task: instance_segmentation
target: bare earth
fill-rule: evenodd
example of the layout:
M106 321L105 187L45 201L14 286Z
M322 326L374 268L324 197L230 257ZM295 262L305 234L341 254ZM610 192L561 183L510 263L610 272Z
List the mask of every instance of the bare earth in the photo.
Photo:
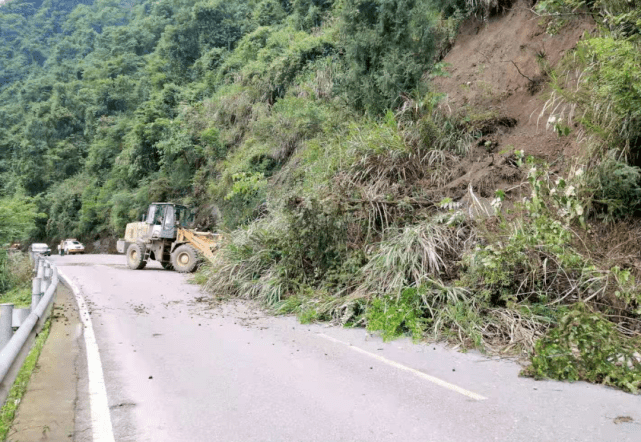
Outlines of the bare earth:
M546 34L545 21L530 10L528 1L518 0L509 11L486 22L479 20L469 20L462 24L453 48L445 57L447 76L435 79L435 88L448 95L443 107L455 113L465 110L467 114L488 114L516 120L513 127L501 127L486 139L497 145L493 148L495 153L505 150L524 150L525 154L543 158L550 162L581 156L585 147L576 143L575 137L558 137L555 132L546 126L550 111L540 114L551 92L545 83L550 80L542 66L556 67L567 53L572 50L585 34L594 30L595 24L591 18L584 16L573 18L554 35ZM568 108L561 107L554 110L558 114L568 115Z

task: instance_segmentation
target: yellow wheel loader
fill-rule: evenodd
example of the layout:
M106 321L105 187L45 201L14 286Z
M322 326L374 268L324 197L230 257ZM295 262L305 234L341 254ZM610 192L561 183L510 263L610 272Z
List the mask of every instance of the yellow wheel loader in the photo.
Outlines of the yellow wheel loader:
M117 252L126 254L127 264L131 269L143 269L149 260L155 260L160 262L163 268L184 273L195 271L202 257L213 259L213 253L220 246L221 240L220 235L204 232L199 232L188 228L193 222L193 214L187 207L171 203L152 203L142 221L127 224L124 238L117 241Z

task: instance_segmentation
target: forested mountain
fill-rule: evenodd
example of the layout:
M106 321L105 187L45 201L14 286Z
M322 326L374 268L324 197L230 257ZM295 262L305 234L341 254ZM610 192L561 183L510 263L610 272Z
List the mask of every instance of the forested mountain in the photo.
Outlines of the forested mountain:
M0 9L1 56L0 159L1 192L9 195L21 189L35 198L49 217L38 236L57 237L72 235L87 237L104 233L116 235L151 200L175 200L201 206L240 204L239 211L253 210L255 201L244 201L248 195L232 194L232 180L237 188L257 186L281 167L300 142L318 135L326 122L323 114L331 114L338 124L345 123L343 113L366 111L374 115L399 102L399 92L411 89L434 61L437 48L447 36L435 6L427 2L383 2L379 11L375 3L347 2L334 9L332 2L293 1L167 1L127 2L105 1L74 5L67 2L48 0L39 5L16 0ZM221 165L227 155L240 150L255 150L233 174ZM250 215L230 215L223 210L228 228ZM314 77L326 74L325 85Z
M73 5L56 0L37 3L15 0L0 7L0 208L0 227L21 219L14 236L55 239L74 235L88 240L122 235L125 224L138 218L150 201L172 201L197 207L199 227L225 232L226 244L198 276L214 295L256 298L282 312L297 312L303 321L332 320L381 331L386 339L408 332L418 339L427 335L487 351L531 356L530 375L604 382L635 392L641 387L641 289L640 171L641 133L641 11L638 0L547 0L543 1L449 0L100 0ZM2 216L24 206L20 217Z

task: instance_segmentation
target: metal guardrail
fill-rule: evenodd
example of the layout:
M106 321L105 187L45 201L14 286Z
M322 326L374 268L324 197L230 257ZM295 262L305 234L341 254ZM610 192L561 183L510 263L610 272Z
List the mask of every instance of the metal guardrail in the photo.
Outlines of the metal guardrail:
M57 268L41 255L33 255L35 277L32 283L32 303L28 309L14 309L14 304L0 304L0 404L4 402L17 373L30 349L36 334L44 323L47 315L47 309L51 305L59 280Z

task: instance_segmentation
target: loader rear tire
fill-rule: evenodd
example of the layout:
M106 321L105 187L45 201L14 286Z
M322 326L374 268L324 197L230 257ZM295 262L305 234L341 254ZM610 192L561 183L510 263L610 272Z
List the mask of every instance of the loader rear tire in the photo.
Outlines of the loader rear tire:
M129 246L127 250L127 263L129 267L134 270L139 270L144 268L147 263L144 259L144 253L143 248L139 245L134 243Z
M171 256L171 262L175 270L181 273L190 273L195 271L199 263L199 259L195 248L187 244L183 244L174 251Z

